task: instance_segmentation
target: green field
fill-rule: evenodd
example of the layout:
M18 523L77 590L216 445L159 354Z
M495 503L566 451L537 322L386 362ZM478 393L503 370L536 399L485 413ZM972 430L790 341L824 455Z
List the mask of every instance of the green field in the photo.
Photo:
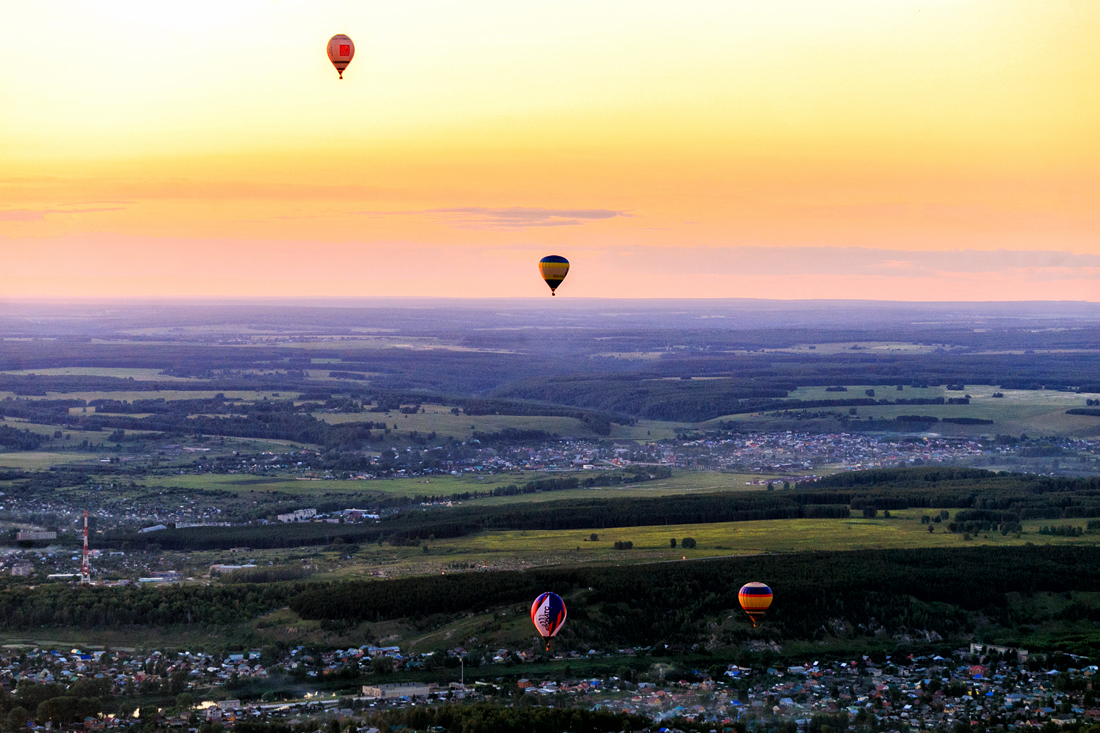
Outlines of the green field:
M891 519L806 519L549 531L490 531L460 538L428 540L420 545L395 547L370 543L359 546L253 551L247 556L259 564L297 562L304 552L313 556L319 579L329 577L396 577L482 570L514 570L532 567L662 562L769 553L953 547L984 545L1003 547L1026 545L1092 545L1100 543L1098 532L1072 538L1038 534L1043 524L1084 526L1087 520L1052 520L1023 522L1024 532L1020 537L993 532L971 535L970 539L948 532L945 524L934 525L933 534L920 521L923 510L893 511ZM240 556L225 551L196 553L190 561L199 566L216 562L240 562ZM684 549L680 542L687 536L698 542L696 549ZM632 541L631 550L615 550L615 541ZM669 546L672 538L678 540L676 549ZM594 531L599 539L589 540Z
M216 474L151 476L143 478L140 483L149 488L179 488L183 489L240 492L277 492L298 495L371 492L396 496L441 496L476 491L484 492L511 484L522 485L530 481L567 476L588 477L599 472L517 472L480 476L472 473L459 476L443 475L420 478L368 480L316 479L252 476L245 474ZM575 498L604 498L630 496L647 497L701 492L766 490L766 486L759 483L773 477L761 474L735 474L677 471L672 478L606 487L596 487L477 499L478 503L492 504L547 501Z
M163 374L161 369L139 368L81 367L61 367L40 369L0 371L0 374L9 375L68 376L112 377L122 379L132 379L137 381L175 382L201 381L193 378L172 376Z
M20 399L36 400L81 399L87 401L101 399L128 401L154 399L177 400L206 399L212 398L221 393L228 399L253 401L291 396L297 396L297 391L287 393L222 390L161 390L145 391L135 390L133 391L98 391L76 392L49 392L43 397L20 397ZM14 393L0 391L0 399L10 396L15 398ZM95 411L90 407L88 412Z
M579 419L569 417L545 416L477 415L453 414L449 405L422 405L423 412L409 415L397 412L385 413L366 412L355 414L329 413L313 413L316 418L332 424L355 422L383 422L401 434L414 430L423 434L435 432L441 437L450 436L460 439L469 439L475 432L484 433L495 433L507 428L526 430L539 430L564 437L597 439L604 438L627 440L657 440L674 438L678 427L691 427L687 424L647 420L639 420L634 426L613 423L610 436L600 436Z
M26 451L22 452L6 452L0 453L0 467L28 470L47 470L53 466L99 459L101 455L86 453L52 452L33 451Z
M948 391L943 387L916 389L907 386L900 392L891 386L846 385L848 392L826 392L824 387L801 388L790 393L791 399L810 400L836 400L866 398L865 390L875 389L875 399L895 400L900 399L971 396L970 405L892 405L858 406L855 417L893 420L900 415L927 415L940 418L965 417L992 420L994 424L962 425L942 422L929 425L926 431L952 435L1014 434L1026 433L1033 436L1062 435L1082 437L1100 435L1100 419L1089 416L1065 414L1067 409L1085 406L1086 400L1098 396L1049 390L1005 390L987 385L966 385L965 391ZM793 425L807 429L807 422L752 414L737 414L723 417L704 423L704 427L716 427L720 421L736 421L770 429L791 429ZM848 413L848 407L807 408L811 411ZM994 391L1005 395L1001 398L993 398Z
M508 427L525 430L541 430L548 433L580 437L598 437L578 419L566 417L540 416L508 416L490 415L472 416L451 414L449 407L437 405L423 405L424 412L410 415L397 413L373 413L369 412L354 414L314 413L315 417L331 424L355 422L384 422L392 428L402 433L415 430L421 433L437 433L440 437L451 436L461 439L469 438L475 431L482 433L494 433Z
M521 484L547 474L528 473L488 475L482 481L471 475L458 477L445 475L428 479L418 478L383 480L332 480L253 476L245 474L220 474L153 476L143 478L141 484L151 488L181 488L185 489L242 492L278 492L299 495L372 492L404 496L450 494L478 490L483 491L509 484Z
M535 502L585 498L616 498L631 497L648 498L696 493L766 491L766 485L759 482L782 478L763 474L743 474L677 471L672 478L606 487L594 487L543 493L525 494L509 497L492 497L478 500L479 504L499 504L523 502ZM535 477L547 477L546 473L530 474Z
M363 383L369 383L369 377L374 377L379 376L379 373L371 372L366 372L359 368L358 364L353 366L337 363L329 365L328 369L308 369L304 370L305 377L311 381L332 382L340 381L346 383L346 379L338 377L329 377L330 371L353 371L357 374L364 374L368 379ZM320 360L314 359L313 362L316 365ZM318 385L318 388L323 388L324 385Z
M1085 400L1100 396L1048 390L1005 390L987 385L966 385L965 391L949 391L944 387L913 388L907 385L899 392L893 386L846 385L848 392L827 392L825 387L805 387L792 391L788 397L804 401L858 399L866 397L865 390L874 389L877 400L972 396L970 405L889 405L856 407L856 415L849 415L847 407L809 408L813 411L842 413L855 422L868 419L893 420L899 415L918 414L942 418L969 417L994 421L983 425L934 424L926 431L948 435L1025 434L1036 436L1062 435L1084 437L1100 435L1100 419L1090 416L1065 414L1068 408L1085 406ZM733 421L757 430L827 430L835 428L836 421L830 418L803 421L763 414L734 414L697 424L642 420L633 425L613 424L609 436L600 436L580 420L569 417L452 414L450 405L424 404L422 412L411 415L398 413L315 413L313 417L331 424L354 422L383 422L399 437L414 431L423 436L434 432L441 439L448 436L464 440L477 433L495 433L506 429L537 430L567 438L651 441L675 438L678 429L715 429L721 421ZM122 391L51 393L36 399L109 399L129 401L160 398L171 400L212 398L220 392L213 390L169 390L151 391L130 390ZM71 368L36 371L32 373L130 377L136 380L190 381L182 378L163 377L154 369ZM230 391L223 393L227 398L248 401L297 397L297 393ZM313 370L312 377L328 381L326 370ZM72 412L80 415L85 408L72 408ZM15 395L0 391L0 399ZM1002 398L991 397L994 392L1004 393ZM913 425L909 432L920 432Z
M672 559L760 553L957 546L964 542L1005 546L1023 544L1095 544L1100 542L1100 534L1087 534L1078 538L1064 538L1037 534L1042 524L1072 524L1083 527L1086 520L1049 520L1024 523L1025 533L1019 538L994 532L972 536L972 540L964 540L962 534L949 534L944 525L934 525L935 531L929 534L927 525L920 524L918 510L894 512L891 519L806 519L618 528L598 530L599 542L586 541L591 531L575 530L535 532L497 531L451 540L439 540L432 546L444 552L450 548L459 553L486 554L502 553L518 557L527 554L574 552L587 559L597 554L610 561L628 560L633 553ZM669 539L695 538L699 545L695 550L671 549ZM614 550L613 543L617 541L631 541L635 546L630 551Z
M56 442L58 446L71 447L74 441L79 442L86 439L92 444L105 444L111 431L87 431L75 430L55 425L29 422L20 418L6 418L5 423L20 430L26 429L39 434L51 436L59 430L65 435L70 435L69 441L62 439ZM126 431L127 435L157 434L150 431L132 431Z
M901 415L930 415L936 417L971 417L994 420L992 425L960 425L938 422L926 430L945 435L1023 434L1035 436L1062 435L1084 437L1100 435L1100 419L1084 415L1066 415L1068 408L1085 406L1086 399L1097 396L1047 390L1001 390L989 385L969 384L963 392L948 391L942 386L915 389L907 384L900 393L893 386L847 385L848 392L826 392L824 387L803 387L790 393L792 400L841 400L866 397L865 390L874 389L876 400L971 396L970 405L878 405L857 407L855 418L893 419ZM678 429L715 429L719 422L734 421L752 429L819 429L834 423L827 418L810 422L758 414L727 415L699 424L661 422L657 420L640 420L634 425L613 424L610 436L600 436L578 419L569 417L510 415L453 415L449 405L422 405L423 412L412 415L393 413L315 413L315 417L329 424L367 422L387 424L397 437L416 431L421 435L435 433L441 438L449 436L463 440L471 438L474 433L491 434L507 428L542 431L565 438L577 438L650 441L674 438ZM163 397L167 400L192 400L216 396L216 391L165 390L154 392L130 391L108 392L51 393L44 398L78 398L82 400L146 400ZM253 401L291 396L287 393L234 391L223 394L235 400ZM848 407L812 408L814 412L848 413ZM120 372L141 371L148 380L154 370L112 370ZM993 392L1003 392L1003 397L992 397ZM11 393L0 393L1 399Z

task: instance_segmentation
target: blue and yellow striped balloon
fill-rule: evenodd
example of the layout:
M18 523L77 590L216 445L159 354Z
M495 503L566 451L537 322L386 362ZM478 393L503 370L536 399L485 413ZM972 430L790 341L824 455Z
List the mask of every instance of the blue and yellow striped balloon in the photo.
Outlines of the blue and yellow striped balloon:
M739 600L743 610L751 617L754 628L759 618L762 617L773 601L773 592L766 584L758 582L752 582L743 586L739 592Z
M566 258L556 255L550 255L541 259L539 263L539 269L542 276L552 291L552 295L556 295L555 291L567 275L569 268L569 263Z

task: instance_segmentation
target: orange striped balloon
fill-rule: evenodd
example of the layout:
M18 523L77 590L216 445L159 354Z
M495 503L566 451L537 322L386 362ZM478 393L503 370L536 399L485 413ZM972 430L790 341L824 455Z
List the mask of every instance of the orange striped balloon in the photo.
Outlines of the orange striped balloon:
M742 607L752 620L755 629L758 619L763 616L772 603L773 597L773 591L766 585L759 582L750 582L742 587L739 592L739 600Z

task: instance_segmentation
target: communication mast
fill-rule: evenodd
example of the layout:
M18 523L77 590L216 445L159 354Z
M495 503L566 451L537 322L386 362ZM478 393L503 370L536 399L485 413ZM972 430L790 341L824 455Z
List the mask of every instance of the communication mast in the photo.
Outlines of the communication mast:
M81 584L91 584L91 579L89 559L88 534L88 512L84 509L83 520L84 518L83 535L83 547L81 573Z

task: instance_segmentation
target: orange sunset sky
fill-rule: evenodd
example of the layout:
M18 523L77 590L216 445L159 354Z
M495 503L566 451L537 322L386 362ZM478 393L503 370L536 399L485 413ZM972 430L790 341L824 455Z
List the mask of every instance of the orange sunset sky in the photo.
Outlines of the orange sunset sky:
M6 3L0 21L0 297L549 296L535 265L544 254L562 254L574 264L560 297L714 297L1100 301L1100 3L1094 0L675 2L305 2L278 0L159 3L74 1ZM325 55L326 41L337 32L353 37L357 54L341 82Z

